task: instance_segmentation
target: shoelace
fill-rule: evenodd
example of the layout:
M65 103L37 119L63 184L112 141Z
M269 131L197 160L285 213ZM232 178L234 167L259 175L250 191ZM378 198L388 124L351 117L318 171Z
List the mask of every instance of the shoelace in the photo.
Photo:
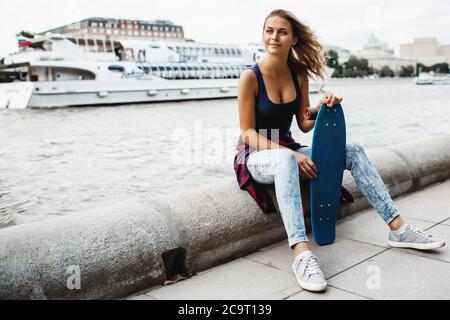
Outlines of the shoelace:
M308 257L306 263L306 268L305 272L307 276L315 274L320 274L321 272L320 268L319 267L318 262L316 257L311 255L311 256Z
M420 229L416 227L413 225L408 225L410 226L410 230L421 237L425 239L433 237L431 235L426 233Z

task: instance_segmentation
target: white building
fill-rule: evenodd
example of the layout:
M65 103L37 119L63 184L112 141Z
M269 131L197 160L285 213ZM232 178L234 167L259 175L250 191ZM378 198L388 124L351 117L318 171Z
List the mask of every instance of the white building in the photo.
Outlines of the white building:
M436 38L432 37L424 37L422 38L416 38L413 43L400 45L400 56L403 57L413 59L417 61L426 65L432 65L438 63L450 63L450 44L444 45L440 44Z
M387 66L395 72L398 73L401 69L402 66L413 66L416 70L416 60L407 58L398 57L394 55L394 50L390 48L386 42L382 42L377 39L375 35L371 34L367 42L362 49L353 54L359 58L364 58L368 60L371 67L381 70L382 67Z

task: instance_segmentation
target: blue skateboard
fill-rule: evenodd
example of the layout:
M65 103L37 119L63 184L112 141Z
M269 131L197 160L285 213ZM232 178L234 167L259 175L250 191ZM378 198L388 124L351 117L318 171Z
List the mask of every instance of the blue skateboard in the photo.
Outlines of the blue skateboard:
M317 244L322 245L332 244L335 240L336 232L336 223L340 202L340 194L346 162L346 129L344 113L340 104L330 108L323 104L318 114L315 123L311 152L311 159L316 166L318 170L316 179L311 180L310 185L311 222L313 237Z

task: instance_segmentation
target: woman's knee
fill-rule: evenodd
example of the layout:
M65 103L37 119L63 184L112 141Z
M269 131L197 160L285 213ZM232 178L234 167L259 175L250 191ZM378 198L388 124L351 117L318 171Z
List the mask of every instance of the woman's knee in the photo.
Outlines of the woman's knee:
M279 163L284 163L282 164L296 162L296 159L294 151L290 149L278 149L278 153L277 154Z
M281 168L297 169L297 160L294 151L289 149L279 149L277 154L278 160L277 158L278 163L278 167Z
M352 162L363 154L365 154L365 150L364 149L360 144L356 143L351 143L353 144L347 144L346 147L346 168L347 170L351 170L351 166Z

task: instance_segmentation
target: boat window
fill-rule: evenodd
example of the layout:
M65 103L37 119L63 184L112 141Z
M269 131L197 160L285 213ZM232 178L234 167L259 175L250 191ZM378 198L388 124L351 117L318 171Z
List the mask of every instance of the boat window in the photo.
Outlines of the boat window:
M156 66L152 66L151 68L152 72L157 71L157 67Z
M240 49L237 49L237 54L240 55L242 54L240 53L242 53Z
M231 54L231 50L227 48L226 50L225 48L226 55L230 55Z
M107 40L106 43L106 51L109 52L113 52L112 45L111 41L109 40Z
M160 71L164 71L165 70L163 66L159 66L158 69Z
M125 70L126 69L122 66L118 65L110 65L109 67L108 65L108 70L112 71L113 72L124 72Z
M106 51L103 49L105 49L103 45L103 41L101 40L96 40L96 43L98 47L98 52L102 52Z
M223 55L224 55L225 51L224 48L220 48L220 54Z
M184 66L180 67L180 68L182 71L186 71L186 67L182 67Z
M139 69L144 71L145 73L149 73L150 72L150 68L146 66L138 66Z
M194 69L191 67L187 67L188 72L189 71L192 71Z

